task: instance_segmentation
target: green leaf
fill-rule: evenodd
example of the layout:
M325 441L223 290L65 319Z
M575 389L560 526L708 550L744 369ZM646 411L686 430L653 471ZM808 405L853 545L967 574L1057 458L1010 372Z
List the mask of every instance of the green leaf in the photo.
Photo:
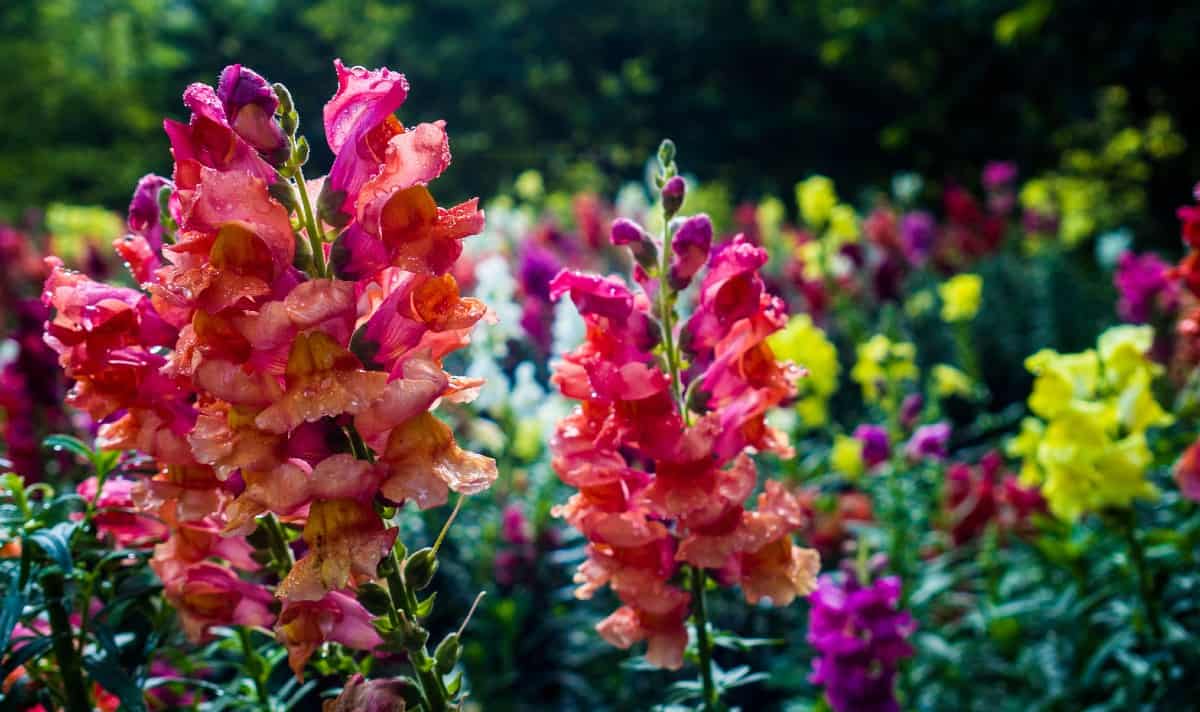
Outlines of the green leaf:
M90 676L106 690L118 697L122 704L121 709L131 712L146 712L142 689L132 677L112 660L110 654L102 658L88 656L84 658L83 664Z
M87 462L93 462L95 457L95 452L81 440L72 436L63 434L57 434L46 437L43 441L43 447L58 451L68 451Z
M422 618L428 617L432 611L437 594L437 592L433 592L430 596L421 601L418 602L416 610L417 617Z
M77 526L75 522L62 522L52 527L38 530L29 535L29 540L37 544L45 554L62 568L65 575L70 575L73 570L73 561L70 548L70 539Z
M0 611L0 651L8 650L8 644L15 626L19 619L24 606L25 598L24 590L20 585L20 575L18 570L14 570L8 585L8 590L4 598L3 607Z
M0 666L0 679L7 678L12 671L29 662L38 659L50 649L53 640L49 637L40 637L29 641L5 658Z

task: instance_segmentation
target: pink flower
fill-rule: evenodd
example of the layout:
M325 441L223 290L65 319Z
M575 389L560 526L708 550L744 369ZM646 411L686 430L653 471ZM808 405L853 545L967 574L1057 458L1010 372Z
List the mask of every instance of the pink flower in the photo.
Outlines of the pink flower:
M203 642L209 638L209 630L212 626L223 625L269 626L275 619L269 608L273 598L270 592L260 586L241 580L229 569L210 562L201 562L188 568L178 577L164 582L166 599L178 610L185 633L194 642Z
M287 648L289 665L298 678L302 677L303 670L308 660L320 645L326 642L334 642L358 650L371 650L383 642L372 623L370 613L349 593L342 591L331 591L322 598L314 601L290 601L284 604L275 627L278 640Z
M140 514L135 510L132 493L136 482L122 477L111 477L106 479L101 490L97 492L97 479L93 476L80 483L75 490L85 500L93 503L97 510L93 520L101 533L112 536L118 546L124 548L140 548L155 544L167 536L167 528L163 523L153 518Z

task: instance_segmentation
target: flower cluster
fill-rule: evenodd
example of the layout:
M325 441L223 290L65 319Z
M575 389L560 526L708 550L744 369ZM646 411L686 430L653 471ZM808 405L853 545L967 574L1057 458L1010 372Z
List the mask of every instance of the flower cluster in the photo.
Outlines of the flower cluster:
M481 383L446 374L441 359L468 343L468 332L487 310L478 300L461 298L452 270L464 239L480 230L484 219L474 200L449 208L439 208L427 186L450 165L444 122L403 126L394 115L409 91L404 76L386 69L347 68L337 61L338 90L324 108L324 132L335 159L328 177L305 182L302 171L309 149L287 90L236 64L224 69L217 87L193 83L182 97L191 114L189 122L165 121L174 160L173 178L143 177L129 209L129 234L114 243L141 290L100 284L52 259L42 300L55 311L45 335L74 386L67 401L100 422L98 445L109 450L135 450L153 459L158 475L120 487L144 510L168 525L171 534L155 548L152 564L191 638L203 640L215 624L273 625L298 676L312 653L327 640L366 650L382 642L353 589L377 577L377 565L390 554L398 531L377 513L376 502L432 507L446 503L449 491L470 494L486 489L497 475L494 461L460 449L448 427L430 412L440 400L468 401ZM243 536L265 526L281 580L272 596ZM286 530L301 527L300 559L293 565Z
M916 351L913 343L894 341L883 334L875 334L868 340L858 345L856 362L851 372L851 377L861 388L864 401L874 403L884 400L896 387L907 381L915 380L919 374L915 363Z
M1005 472L1003 457L999 452L993 450L984 455L976 466L958 462L947 468L943 497L948 529L954 544L961 544L977 537L993 522L1003 531L1020 531L1028 527L1030 515L1045 510L1045 503L1039 491L1021 485L1015 475Z
M811 681L824 687L830 705L835 712L898 712L900 708L895 695L895 678L900 661L914 654L908 639L916 628L910 613L899 608L902 581L894 575L864 582L854 571L845 571L841 583L833 574L822 575L811 599L812 604L807 640L818 652Z
M747 601L784 605L812 590L819 561L816 552L793 545L791 533L803 524L802 503L779 482L767 480L753 510L745 505L758 482L750 450L791 455L785 436L765 423L766 412L793 396L800 369L777 359L766 339L786 325L784 304L766 292L760 273L768 254L741 236L714 247L711 220L703 214L672 221L685 198L685 185L669 158L661 193L666 229L660 241L629 219L613 223L612 243L629 247L635 259L634 290L623 279L563 270L551 283L552 296L569 295L588 325L585 342L555 365L553 382L580 406L560 422L552 441L553 465L561 480L580 491L556 511L588 538L588 558L577 572L578 596L586 598L608 583L623 605L597 626L602 637L622 649L647 639L649 662L662 668L680 668L687 639L685 625L692 595L675 584L681 564L688 564L701 581L709 570L724 584L740 585ZM699 276L693 311L684 324L676 325L675 298Z
M1045 349L1026 359L1026 367L1036 376L1028 404L1034 416L1023 420L1021 433L1009 443L1009 452L1024 459L1020 480L1027 485L1039 485L1052 513L1066 521L1109 507L1129 507L1134 499L1156 497L1157 491L1144 475L1153 458L1146 440L1146 429L1171 423L1173 419L1156 400L1152 390L1153 379L1164 369L1147 357L1153 341L1153 331L1147 326L1121 326L1111 328L1099 336L1097 348L1067 355Z
M0 444L3 448L4 468L13 470L29 481L44 480L45 456L40 445L43 438L52 432L69 432L73 430L71 420L61 406L66 386L55 354L42 338L43 325L49 313L37 295L47 272L41 253L30 233L0 225L0 263L5 267L5 278L0 284Z

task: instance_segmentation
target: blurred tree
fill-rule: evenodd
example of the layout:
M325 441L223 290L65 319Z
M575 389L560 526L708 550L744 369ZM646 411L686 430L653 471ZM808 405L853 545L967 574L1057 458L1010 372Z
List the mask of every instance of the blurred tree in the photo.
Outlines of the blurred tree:
M213 80L223 64L238 60L287 85L304 106L320 106L334 88L329 60L389 65L410 75L413 97L400 114L406 123L443 117L454 127L457 168L446 175L445 200L496 190L525 168L538 168L556 187L582 161L626 178L638 178L643 159L665 134L674 137L697 174L727 183L735 196L790 192L793 181L819 171L848 186L882 183L897 170L915 169L935 180L952 177L971 183L984 160L1015 158L1026 176L1059 166L1074 124L1095 120L1097 93L1106 86L1126 87L1130 120L1140 127L1158 113L1175 118L1188 149L1155 167L1148 176L1157 228L1167 227L1181 191L1200 171L1200 103L1188 83L1199 55L1200 8L1187 3L1125 4L1064 0L851 0L785 0L570 3L557 0L449 0L437 3L337 0L296 3L265 0L11 0L0 7L0 59L10 72L0 91L0 214L55 200L122 206L136 176L168 165L159 117L183 115L177 91L182 81ZM308 134L320 134L319 113L303 117ZM329 162L321 141L313 140L318 168Z

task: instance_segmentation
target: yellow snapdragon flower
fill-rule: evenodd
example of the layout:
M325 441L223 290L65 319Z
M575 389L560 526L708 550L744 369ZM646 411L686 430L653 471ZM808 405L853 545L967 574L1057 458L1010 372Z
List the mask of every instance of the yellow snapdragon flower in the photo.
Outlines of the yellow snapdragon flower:
M857 361L851 372L851 378L860 385L864 399L870 402L880 401L887 385L905 380L916 380L918 372L915 362L916 348L911 342L894 342L883 334L876 334L867 341L859 344L856 350Z
M828 420L827 402L837 388L840 369L836 347L819 327L815 325L809 314L799 314L792 317L784 329L768 337L768 344L778 358L791 361L807 369L809 375L800 382L800 395L797 405L797 411L804 425L811 428L824 425Z
M825 176L814 175L797 184L795 189L797 202L803 221L809 226L814 228L823 226L829 219L834 207L838 201L833 181Z
M839 434L835 436L830 455L830 463L834 469L851 479L857 479L863 472L865 468L863 457L863 442L853 437Z
M969 397L973 391L973 383L970 377L958 368L945 364L937 364L932 368L931 373L934 393L940 398L946 398L954 396Z
M1153 396L1153 381L1164 369L1146 356L1154 337L1149 326L1120 326L1107 330L1099 337L1096 349L1073 354L1061 354L1051 350L1042 350L1025 360L1027 369L1036 376L1028 403L1034 416L1023 421L1020 434L1009 442L1008 452L1023 459L1021 478L1026 484L1039 485L1052 513L1071 522L1086 513L1112 507L1128 507L1136 499L1151 499L1158 493L1144 474L1153 459L1145 437L1149 428L1169 425L1173 419Z
M938 294L942 301L941 317L944 321L952 323L970 321L975 317L981 305L983 283L982 278L975 274L959 274L938 286Z

